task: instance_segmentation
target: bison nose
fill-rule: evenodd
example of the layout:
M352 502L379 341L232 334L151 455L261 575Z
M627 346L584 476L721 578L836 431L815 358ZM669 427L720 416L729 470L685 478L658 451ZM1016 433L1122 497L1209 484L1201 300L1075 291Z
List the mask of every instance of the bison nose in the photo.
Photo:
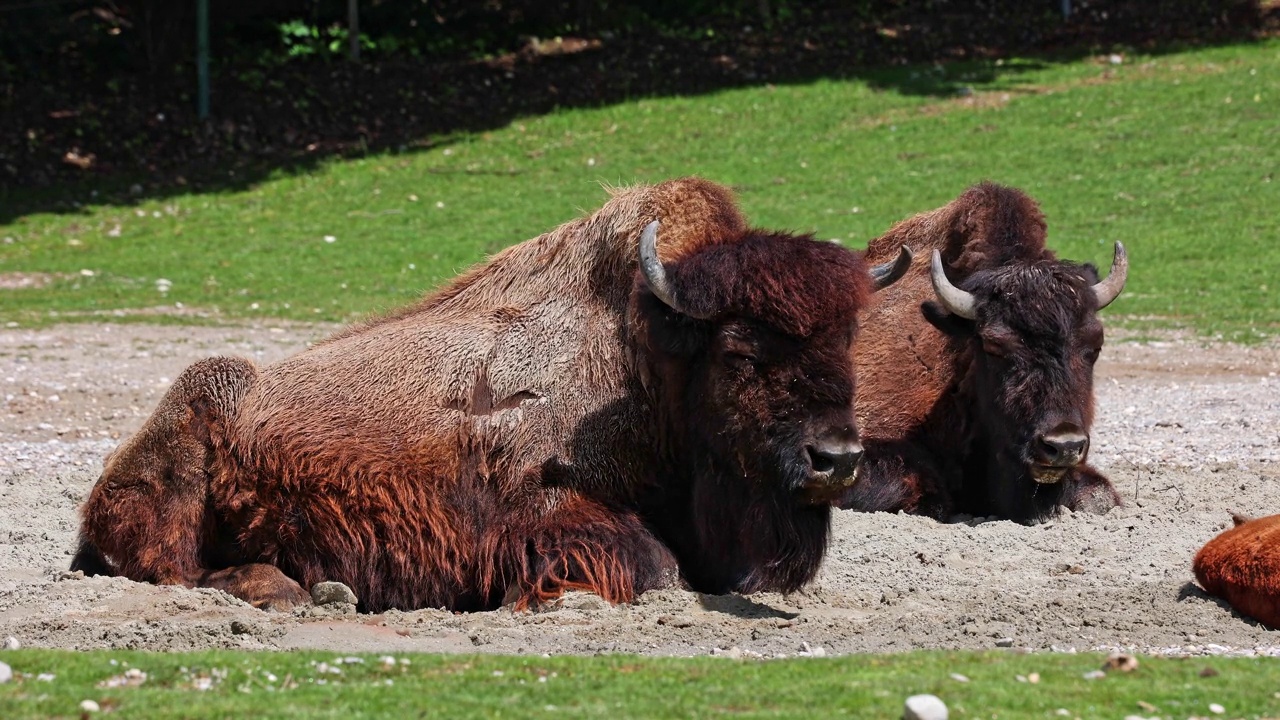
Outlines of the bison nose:
M1035 450L1035 459L1040 464L1053 467L1070 467L1079 464L1086 456L1089 444L1089 437L1075 424L1065 424L1037 438Z
M848 485L853 483L858 464L863 454L863 446L856 440L830 440L813 444L806 447L809 460L811 481L818 483Z

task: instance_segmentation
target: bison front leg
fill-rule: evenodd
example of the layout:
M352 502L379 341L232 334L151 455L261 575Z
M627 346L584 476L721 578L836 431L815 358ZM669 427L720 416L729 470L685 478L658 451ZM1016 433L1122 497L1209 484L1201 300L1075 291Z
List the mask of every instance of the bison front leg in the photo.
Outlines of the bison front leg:
M274 611L287 611L310 602L311 596L299 583L288 577L278 568L270 564L253 563L205 573L198 582L198 586L219 589L243 600L260 609Z
M1093 467L1086 465L1082 465L1067 474L1063 481L1064 485L1060 503L1074 512L1086 512L1096 514L1105 514L1113 508L1123 504L1119 495L1110 481Z
M206 544L213 535L214 519L211 515L209 499L214 440L233 413L237 402L257 374L249 361L233 358L213 358L191 365L176 380L141 429L108 457L102 474L83 507L80 547L71 567L92 574L120 575L141 582L221 587L247 599L253 593L238 593L234 589L259 585L268 573L257 571L215 573L205 566ZM297 592L274 592L267 595L297 598Z
M867 512L903 512L926 515L943 521L953 513L953 504L944 479L932 460L932 453L912 443L863 440L864 453L856 481L834 504L839 508Z
M678 574L677 562L671 552L630 512L616 512L590 500L574 499L565 502L522 531L513 527L498 530L487 542L487 554L494 558L484 582L486 593L520 609L540 606L557 598L567 590L583 590L595 593L611 603L629 602L644 591L674 583Z

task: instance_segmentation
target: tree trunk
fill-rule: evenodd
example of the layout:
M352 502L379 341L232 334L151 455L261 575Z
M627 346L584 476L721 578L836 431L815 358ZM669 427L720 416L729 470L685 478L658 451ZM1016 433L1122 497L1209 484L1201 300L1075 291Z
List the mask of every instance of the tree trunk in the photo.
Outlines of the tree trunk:
M349 59L353 62L359 62L360 56L359 21L358 0L348 0L348 18L349 50Z

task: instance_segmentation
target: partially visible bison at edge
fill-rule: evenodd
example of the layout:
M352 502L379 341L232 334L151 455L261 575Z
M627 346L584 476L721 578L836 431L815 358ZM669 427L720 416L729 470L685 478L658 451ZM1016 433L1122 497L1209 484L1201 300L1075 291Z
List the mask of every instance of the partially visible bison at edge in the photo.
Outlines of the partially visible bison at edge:
M1044 519L1060 507L1104 513L1121 502L1110 482L1086 462L1094 411L1093 368L1103 345L1103 328L1097 313L1120 294L1128 272L1124 246L1116 243L1114 264L1106 280L1100 280L1095 267L1059 260L1046 246L1046 222L1036 202L1016 189L983 182L942 208L902 221L868 246L868 262L893 256L906 243L919 251L911 272L885 293L863 319L861 336L854 353L858 378L857 413L866 449L862 478L837 501L841 507L869 511L907 511L944 520L957 513L998 517L1026 523Z
M907 266L890 263L869 273L860 256L829 242L749 229L726 189L700 179L688 179L619 192L597 213L510 248L410 307L344 331L299 354L261 369L245 359L218 357L194 364L179 377L141 430L113 453L83 509L81 544L72 568L149 582L221 588L259 607L282 609L307 601L306 588L322 580L342 581L356 591L363 611L431 607L470 610L541 604L574 587L619 603L680 576L695 590L711 593L796 590L812 578L826 550L832 497L853 480L861 451L854 423L854 376L848 358L856 313L874 287L891 282Z
M1233 514L1234 527L1213 538L1198 552L1193 561L1193 570L1198 581L1207 593L1225 600L1239 613L1253 618L1273 629L1280 630L1280 514L1254 520Z

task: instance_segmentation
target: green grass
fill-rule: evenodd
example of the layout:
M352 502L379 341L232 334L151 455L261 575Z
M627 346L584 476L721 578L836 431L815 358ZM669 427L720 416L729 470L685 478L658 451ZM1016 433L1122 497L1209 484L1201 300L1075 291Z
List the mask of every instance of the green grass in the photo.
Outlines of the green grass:
M952 717L1031 718L1075 717L1080 718L1139 716L1184 717L1211 716L1210 703L1222 704L1228 718L1274 717L1280 714L1280 663L1274 659L1143 659L1137 671L1088 681L1083 675L1102 666L1101 655L918 652L910 654L755 662L712 658L654 659L619 656L595 658L409 655L407 664L383 665L376 655L356 655L363 663L333 665L337 656L323 652L271 653L219 651L167 654L124 651L84 652L25 650L3 654L15 671L16 683L0 686L0 718L78 716L81 701L90 699L123 718L186 717L612 717L900 717L905 698L916 693L935 693L948 704ZM109 678L122 675L128 667L147 672L147 680L138 687L100 687ZM206 691L194 689L201 677L212 686ZM329 663L341 672L322 672L319 663ZM41 672L56 675L50 682L36 679ZM970 682L952 680L951 673L965 674ZM1039 683L1018 681L1038 673Z
M990 179L1025 188L1041 201L1050 219L1051 243L1063 256L1107 265L1113 240L1125 241L1132 259L1129 290L1106 312L1138 327L1186 326L1240 340L1280 332L1280 41L1146 57L1131 55L1119 66L1088 59L1059 63L1023 61L891 69L857 80L826 80L803 85L737 89L704 96L645 99L599 109L565 111L522 120L494 132L450 138L432 150L330 163L307 175L276 174L246 190L187 194L129 204L96 204L88 186L73 192L78 212L28 214L1 228L0 273L48 273L57 276L46 288L4 292L0 321L33 324L178 303L226 318L257 317L339 320L400 305L504 246L536 235L604 202L600 183L625 184L696 173L736 187L750 219L758 225L808 231L859 247L905 216L943 204L976 180ZM972 97L940 97L921 90L971 86ZM29 207L36 194L10 196L15 207ZM172 282L167 294L156 291L160 277Z

